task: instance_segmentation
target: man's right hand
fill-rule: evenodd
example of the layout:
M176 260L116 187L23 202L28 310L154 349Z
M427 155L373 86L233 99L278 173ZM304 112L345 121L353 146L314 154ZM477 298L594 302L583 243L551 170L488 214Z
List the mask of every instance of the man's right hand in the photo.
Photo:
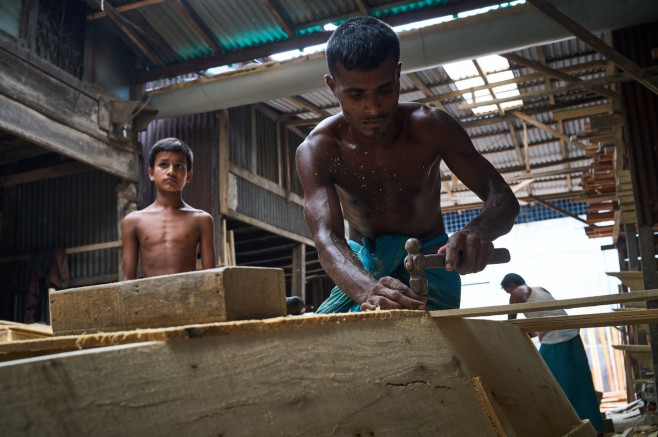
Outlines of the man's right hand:
M372 288L368 297L361 305L361 310L366 311L400 309L417 310L426 310L427 297L415 293L408 287L400 281L390 276L386 276L381 278Z

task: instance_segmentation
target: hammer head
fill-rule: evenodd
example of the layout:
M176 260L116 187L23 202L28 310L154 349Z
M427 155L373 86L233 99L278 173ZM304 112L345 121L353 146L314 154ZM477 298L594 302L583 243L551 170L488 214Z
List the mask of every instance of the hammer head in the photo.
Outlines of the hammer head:
M409 285L412 291L417 294L424 294L429 291L427 279L426 279L424 274L425 270L425 259L424 255L420 253L421 244L419 240L414 238L409 238L405 244L405 248L408 253L404 263L406 268L410 275Z

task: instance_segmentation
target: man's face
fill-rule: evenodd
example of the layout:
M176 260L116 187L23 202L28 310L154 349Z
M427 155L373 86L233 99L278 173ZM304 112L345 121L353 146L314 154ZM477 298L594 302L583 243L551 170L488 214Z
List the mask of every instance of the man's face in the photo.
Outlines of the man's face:
M156 186L165 191L181 191L185 185L192 179L192 172L187 172L187 159L185 153L166 151L157 154L155 161L154 168L149 168L148 171L150 180L155 182Z
M512 291L518 287L518 285L513 283L503 288L508 294L512 292Z
M329 75L325 76L326 83L339 101L344 117L354 130L368 139L379 140L390 130L398 103L400 84L401 63L397 63L390 57L374 70L364 71L356 70L348 71L339 64L335 78Z

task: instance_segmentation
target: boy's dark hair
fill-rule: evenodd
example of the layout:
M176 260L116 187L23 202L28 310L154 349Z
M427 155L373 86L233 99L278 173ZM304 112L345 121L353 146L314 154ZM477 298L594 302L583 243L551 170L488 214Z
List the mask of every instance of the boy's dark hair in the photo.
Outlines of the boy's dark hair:
M149 168L154 168L156 156L161 152L177 152L185 154L187 161L187 172L192 171L193 163L193 153L187 145L177 138L164 138L155 143L150 150L149 155Z
M391 56L397 64L400 56L400 48L398 36L389 25L380 20L373 17L356 17L348 20L340 25L332 34L328 41L326 51L325 50L330 75L335 76L339 64L349 71L353 70L368 71L375 69Z
M525 280L519 275L514 273L510 273L506 275L505 275L502 281L501 282L501 288L505 288L512 284L519 285L525 285Z

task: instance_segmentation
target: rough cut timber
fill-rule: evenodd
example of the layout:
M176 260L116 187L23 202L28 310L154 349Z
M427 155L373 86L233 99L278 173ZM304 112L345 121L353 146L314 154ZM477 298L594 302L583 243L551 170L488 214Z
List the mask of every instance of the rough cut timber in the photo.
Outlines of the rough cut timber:
M286 314L284 273L282 269L250 267L224 267L214 269L119 282L94 286L54 291L50 295L51 324L55 336L100 332L107 332L250 319L259 319L282 316Z
M0 427L6 435L137 435L142 436L187 435L261 436L268 435L482 436L516 436L551 437L568 435L591 436L596 435L589 422L581 422L527 335L512 325L490 320L434 319L424 312L406 311L384 311L341 315L289 317L164 329L173 340L104 347L0 363ZM110 333L85 336L90 338L120 336Z

